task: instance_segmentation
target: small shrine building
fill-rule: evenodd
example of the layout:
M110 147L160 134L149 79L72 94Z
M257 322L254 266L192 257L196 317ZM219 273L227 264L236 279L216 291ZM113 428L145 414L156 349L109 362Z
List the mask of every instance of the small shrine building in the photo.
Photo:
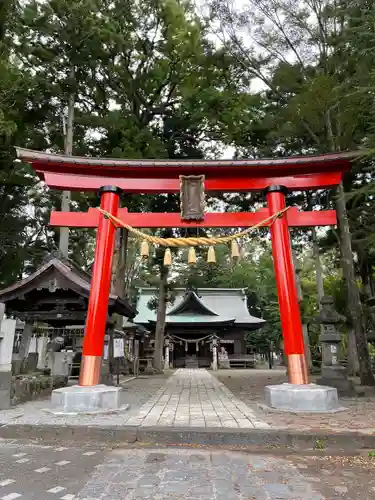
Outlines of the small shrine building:
M217 345L220 353L223 347L228 355L229 366L246 366L246 361L251 362L247 352L245 336L247 332L261 328L265 321L250 314L247 307L247 299L244 289L204 288L198 290L177 288L172 291L173 300L167 307L165 334L166 344L169 348L169 365L176 368L183 367L195 368L212 366L213 352L213 345ZM156 325L156 316L157 312L153 306L157 292L157 288L141 288L137 305L138 315L133 319L135 323L144 326L154 334Z

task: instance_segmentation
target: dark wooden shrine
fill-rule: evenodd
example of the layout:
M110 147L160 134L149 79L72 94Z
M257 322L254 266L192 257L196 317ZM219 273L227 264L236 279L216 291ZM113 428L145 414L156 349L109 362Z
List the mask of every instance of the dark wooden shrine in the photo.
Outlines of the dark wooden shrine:
M72 325L84 325L86 320L88 301L90 290L91 275L80 269L70 260L51 256L39 269L26 278L0 291L0 302L5 303L7 315L12 316L29 323L34 322L46 323L56 328ZM109 297L109 316L115 313L131 319L135 316L136 310L125 300L112 294Z

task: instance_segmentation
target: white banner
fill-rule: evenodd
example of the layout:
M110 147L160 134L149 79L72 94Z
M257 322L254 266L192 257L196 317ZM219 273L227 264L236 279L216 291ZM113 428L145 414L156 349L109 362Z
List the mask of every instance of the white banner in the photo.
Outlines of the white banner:
M120 338L113 340L113 357L116 358L124 357L124 339Z

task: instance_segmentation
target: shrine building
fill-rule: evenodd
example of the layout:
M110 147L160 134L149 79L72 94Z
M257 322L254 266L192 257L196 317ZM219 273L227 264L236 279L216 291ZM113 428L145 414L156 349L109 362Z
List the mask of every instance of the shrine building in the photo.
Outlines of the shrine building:
M229 362L227 367L250 366L253 362L253 357L247 353L245 336L247 332L261 328L266 320L252 316L248 311L246 294L243 289L210 288L194 289L187 289L177 288L172 291L173 301L167 305L165 332L166 343L169 348L169 365L176 368L185 367L195 368L212 366L213 352L213 345L217 344L219 353L225 348ZM139 298L137 306L138 313L133 322L143 326L155 334L157 312L154 306L157 295L157 288L140 288L139 293Z

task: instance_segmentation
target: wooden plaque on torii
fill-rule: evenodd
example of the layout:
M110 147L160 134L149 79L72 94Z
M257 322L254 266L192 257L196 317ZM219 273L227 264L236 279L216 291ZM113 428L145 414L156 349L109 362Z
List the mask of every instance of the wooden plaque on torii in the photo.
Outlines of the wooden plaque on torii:
M189 176L180 176L180 195L181 217L184 220L193 220L198 221L204 219L205 203L205 194L204 185L205 175L191 175Z

